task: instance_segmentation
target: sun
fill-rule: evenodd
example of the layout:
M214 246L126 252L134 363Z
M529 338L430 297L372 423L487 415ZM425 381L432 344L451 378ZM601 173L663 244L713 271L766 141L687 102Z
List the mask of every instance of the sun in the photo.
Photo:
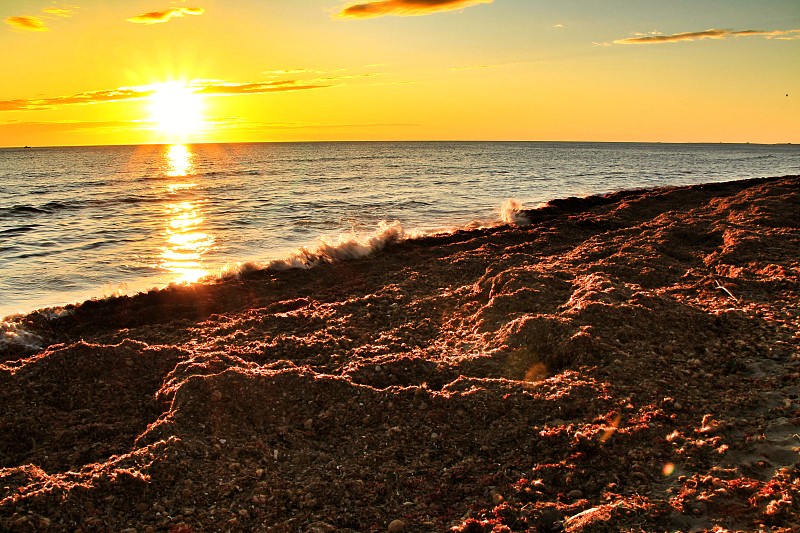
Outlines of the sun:
M188 136L201 133L204 128L204 109L202 96L186 82L176 81L150 85L152 92L149 98L149 120L155 124L159 132L170 137L170 141L183 140Z

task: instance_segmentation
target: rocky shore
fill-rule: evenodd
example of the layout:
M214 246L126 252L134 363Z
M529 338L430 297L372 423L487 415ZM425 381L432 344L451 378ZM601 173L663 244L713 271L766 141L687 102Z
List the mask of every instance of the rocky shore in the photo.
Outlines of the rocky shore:
M559 200L515 216L518 224L394 242L367 258L320 264L311 269L255 270L222 280L33 313L4 323L0 332L0 531L139 532L264 531L287 532L435 532L797 531L800 513L800 176L791 176Z

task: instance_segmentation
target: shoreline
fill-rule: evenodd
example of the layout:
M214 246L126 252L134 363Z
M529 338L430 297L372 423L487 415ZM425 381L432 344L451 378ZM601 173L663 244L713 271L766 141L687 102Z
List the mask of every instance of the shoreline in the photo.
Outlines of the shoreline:
M41 339L42 350L0 346L0 530L119 531L383 531L401 521L407 531L506 531L731 530L787 532L800 520L798 448L800 444L800 261L800 176L785 176L553 200L540 209L521 211L530 224L477 229L393 242L365 258L321 263L313 269L255 270L208 284L183 286L66 307L71 313L51 319L39 311L20 317L21 328Z
M193 283L178 282L160 283L148 286L149 281L135 280L107 283L107 290L116 294L100 296L92 295L86 291L74 292L83 295L82 300L48 304L16 311L0 316L0 320L19 318L38 313L55 314L72 311L85 303L93 303L123 298L135 298L142 295L165 290L224 282L227 278L238 277L240 272L271 271L312 268L318 264L365 258L382 249L399 241L445 237L460 232L497 228L505 225L522 226L540 222L559 215L574 215L580 211L658 190L680 188L706 188L735 183L753 183L764 180L777 179L761 177L727 181L663 187L642 187L589 195L556 198L541 203L535 208L523 208L517 200L509 199L500 206L500 218L493 221L477 219L459 226L434 230L413 228L407 231L399 221L382 221L372 233L340 234L336 243L331 235L319 236L314 244L304 245L271 259L261 260L247 260L225 267ZM131 283L137 288L132 291L121 288ZM43 302L50 297L39 297ZM552 142L548 141L523 141L528 142ZM154 279L160 276L150 276Z

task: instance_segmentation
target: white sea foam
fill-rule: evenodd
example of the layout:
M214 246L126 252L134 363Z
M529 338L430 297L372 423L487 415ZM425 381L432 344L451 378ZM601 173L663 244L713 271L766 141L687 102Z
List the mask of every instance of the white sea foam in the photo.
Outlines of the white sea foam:
M37 350L42 348L42 344L43 340L38 336L24 329L20 323L13 321L13 317L5 317L12 319L0 322L0 349L5 349L10 347L14 347Z
M388 222L382 221L375 232L369 235L361 235L354 233L349 233L340 235L334 239L323 237L319 238L316 245L312 247L302 247L291 253L286 258L277 259L261 264L249 262L233 265L226 265L220 273L220 277L238 276L247 272L259 270L267 270L280 271L291 269L307 269L323 263L330 263L361 258L365 257L383 249L387 244L421 236L423 232L406 232L399 221Z
M521 226L530 224L530 220L522 213L522 203L518 200L509 197L500 207L500 218L503 223Z
M319 239L317 245L313 248L302 247L287 258L271 261L265 267L272 270L285 270L291 268L309 268L321 263L328 263L365 257L384 248L387 244L407 238L401 224L397 221L390 222L382 221L377 229L373 234L366 236L361 236L355 233L339 235L335 240L329 240L323 237Z

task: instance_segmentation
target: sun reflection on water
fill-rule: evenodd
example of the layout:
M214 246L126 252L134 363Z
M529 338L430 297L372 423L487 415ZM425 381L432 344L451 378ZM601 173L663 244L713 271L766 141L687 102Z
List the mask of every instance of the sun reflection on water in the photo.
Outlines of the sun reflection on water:
M176 282L193 283L210 274L202 265L203 255L211 249L214 243L213 237L204 231L204 219L201 212L201 208L205 201L195 196L191 199L183 198L174 198L197 187L196 183L181 181L174 181L165 186L171 201L165 205L167 214L166 243L161 256L161 267L174 274ZM171 178L185 178L192 174L194 154L187 145L170 145L164 153L167 165L166 175Z
M168 165L167 176L172 177L184 177L192 171L193 158L193 154L188 146L181 144L175 144L168 147L165 155Z

